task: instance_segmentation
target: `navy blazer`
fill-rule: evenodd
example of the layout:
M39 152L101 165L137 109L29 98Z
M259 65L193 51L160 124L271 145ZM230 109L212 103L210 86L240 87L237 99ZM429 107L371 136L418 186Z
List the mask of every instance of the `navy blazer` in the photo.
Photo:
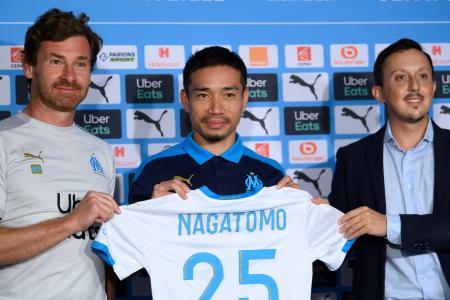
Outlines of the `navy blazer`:
M386 215L386 202L384 186L383 161L383 142L386 126L377 132L338 150L336 166L329 200L331 204L342 211L346 212L361 206L367 206L381 213ZM400 215L402 248L411 251L428 249L437 253L445 277L450 286L450 130L441 129L433 121L434 139L434 153L435 163L433 213L426 215ZM353 299L360 300L384 300L384 279L386 255L386 238L365 235L361 237L354 243L353 248L355 252L355 262L353 278Z

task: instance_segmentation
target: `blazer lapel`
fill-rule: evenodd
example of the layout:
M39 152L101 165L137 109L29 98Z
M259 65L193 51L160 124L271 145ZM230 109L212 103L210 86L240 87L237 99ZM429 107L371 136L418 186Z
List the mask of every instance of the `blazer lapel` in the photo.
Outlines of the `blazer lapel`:
M438 215L444 212L447 212L450 200L450 181L449 177L450 167L450 135L440 128L433 122L434 138L434 159L435 163L434 182L434 195L433 212Z
M386 210L385 189L384 185L383 164L383 142L386 125L377 132L371 136L366 151L367 157L366 157L368 165L369 171L370 179L373 185L375 204L376 205L375 209L379 212L385 214Z

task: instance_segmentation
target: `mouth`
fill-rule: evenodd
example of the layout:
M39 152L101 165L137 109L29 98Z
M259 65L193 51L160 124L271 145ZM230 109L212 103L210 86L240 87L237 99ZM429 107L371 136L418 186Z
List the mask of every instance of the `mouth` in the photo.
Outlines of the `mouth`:
M225 126L229 123L229 121L224 119L207 119L203 121L204 125L205 123L207 127L213 129L219 129Z

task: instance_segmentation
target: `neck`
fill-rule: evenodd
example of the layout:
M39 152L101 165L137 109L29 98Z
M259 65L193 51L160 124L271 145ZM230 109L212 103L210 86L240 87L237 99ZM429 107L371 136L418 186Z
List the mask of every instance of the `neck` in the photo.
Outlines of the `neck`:
M236 134L232 134L228 137L227 137L222 140L212 143L203 139L200 135L195 132L193 132L193 138L196 143L201 147L217 156L219 156L228 150L235 142L236 138Z
M32 99L27 107L22 111L28 116L38 120L55 126L62 127L68 127L72 126L75 114L75 111L65 112L57 111L45 106L42 102L38 101Z
M392 134L399 146L404 150L409 150L417 146L424 137L429 120L428 117L416 123L412 124L403 122L397 122L390 120L390 123Z

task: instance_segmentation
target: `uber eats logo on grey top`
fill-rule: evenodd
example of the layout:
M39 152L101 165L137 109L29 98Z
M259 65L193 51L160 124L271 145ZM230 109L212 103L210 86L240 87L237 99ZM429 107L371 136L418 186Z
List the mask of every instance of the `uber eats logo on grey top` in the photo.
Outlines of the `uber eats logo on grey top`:
M333 73L334 91L334 96L336 100L352 100L373 99L371 89L374 83L373 77L372 73L367 72L363 73L358 73Z
M84 128L91 133L101 138L122 138L121 127L121 110L77 110L75 116L75 122L79 125Z
M125 75L126 83L126 101L129 103L167 103L174 102L173 76L169 74L151 75L140 74L138 75Z
M249 90L249 101L278 101L278 92L277 75L274 73L269 73L267 74L248 74L247 81L247 86Z

